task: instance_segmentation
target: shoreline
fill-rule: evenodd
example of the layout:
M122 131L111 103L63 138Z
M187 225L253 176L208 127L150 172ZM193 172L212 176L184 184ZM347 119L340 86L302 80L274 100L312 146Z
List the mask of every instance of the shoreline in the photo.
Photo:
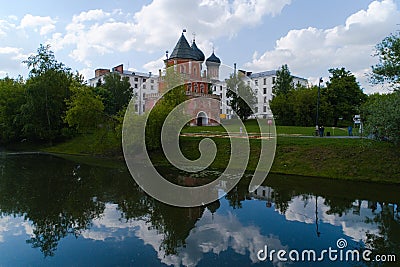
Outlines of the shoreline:
M312 177L324 179L349 181L366 182L385 184L400 184L400 162L398 158L400 147L394 146L389 143L357 138L346 139L342 138L302 138L290 136L278 136L275 157L269 174L288 175L295 177ZM53 146L48 146L41 144L18 144L2 152L21 153L37 153L48 154L99 166L106 166L122 168L126 166L121 149L114 146L112 150L98 151L90 151L84 143L86 138L91 141L90 137L80 137L77 141L73 139ZM218 151L222 151L226 153L218 153L216 158L209 168L213 170L224 170L229 159L230 143L226 138L212 138L218 147ZM195 159L199 157L198 144L202 137L182 137L182 153L189 159ZM258 162L259 148L257 139L250 140L251 154L246 171L248 173L254 172ZM153 151L150 155L155 166L166 167L171 166L161 153ZM79 142L79 147L74 144Z

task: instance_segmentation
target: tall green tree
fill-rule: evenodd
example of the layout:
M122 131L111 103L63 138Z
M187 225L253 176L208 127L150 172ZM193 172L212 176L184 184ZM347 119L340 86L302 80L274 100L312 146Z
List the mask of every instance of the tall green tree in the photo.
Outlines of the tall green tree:
M396 89L400 89L400 32L395 33L397 34L392 34L387 37L380 43L376 45L376 52L375 56L379 57L379 63L372 67L372 83L383 83L387 82Z
M167 117L175 107L187 100L187 97L185 92L186 86L184 85L183 78L170 67L166 70L166 74L164 78L165 84L165 90L169 90L156 104L151 110L146 125L146 136L145 141L147 149L152 150L156 150L161 148L161 133L163 125ZM182 116L186 116L183 113Z
M232 73L227 81L227 89L226 96L231 99L229 104L239 117L242 121L246 120L249 116L253 114L253 109L256 103L256 97L250 86L246 85L242 78L238 75Z
M17 140L20 136L21 132L21 125L17 122L17 117L20 112L21 106L25 103L25 99L24 82L22 78L16 79L12 79L8 77L0 80L0 143L6 143Z
M64 119L70 127L75 128L79 132L89 132L94 130L104 119L104 106L102 100L99 96L94 93L94 88L89 86L78 83L74 83L71 87L72 96L67 102L67 110Z
M325 98L331 109L331 117L327 119L327 123L333 126L337 126L340 117L344 121L351 122L354 115L360 112L360 107L363 102L365 102L367 96L363 92L358 83L354 75L349 71L344 68L336 68L334 69L329 69L329 73L331 74L329 82L327 82L327 87L324 93L326 98Z
M274 85L273 86L272 91L275 97L282 94L285 95L289 93L293 88L293 78L287 65L285 64L286 65L282 65L280 69L276 71L276 80Z
M368 97L368 99L362 107L365 129L366 134L372 134L376 139L381 140L388 140L400 145L400 91L394 91L393 93L380 95L378 94L374 94Z
M69 87L74 78L73 72L62 63L58 62L55 58L54 53L50 50L50 46L46 46L40 45L36 55L32 55L24 62L30 70L29 77L26 83L26 102L21 108L21 112L20 121L23 125L23 132L25 136L30 138L46 140L50 142L61 135L61 130L66 126L62 118L66 110L66 106L65 99L68 99L70 95Z
M118 113L122 109L126 108L133 95L133 92L129 81L129 77L122 77L118 72L114 72L107 74L104 78L104 84L99 86L107 90L107 92L102 92L100 88L97 90L99 94L103 99L105 107L105 111L110 115L114 115Z
M303 126L311 126L315 124L316 105L317 93L318 87L307 88L299 86L295 90L291 90L286 94L280 94L274 97L270 102L270 107L273 113L275 118L278 125Z

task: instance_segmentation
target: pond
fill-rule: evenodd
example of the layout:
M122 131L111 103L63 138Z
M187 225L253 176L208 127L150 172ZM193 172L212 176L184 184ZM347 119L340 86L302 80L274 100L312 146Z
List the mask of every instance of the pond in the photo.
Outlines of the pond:
M193 208L178 208L161 203L148 196L137 186L124 165L109 168L93 166L48 155L0 155L0 266L236 266L373 266L376 255L389 262L395 255L398 265L400 254L400 186L350 182L312 178L272 175L253 193L248 192L249 177L244 177L236 187L224 197L210 204ZM192 184L199 179L207 180L213 178L218 172L207 171L197 176L163 170L178 181ZM367 249L373 252L368 256L371 262L346 257L348 250L359 251L360 258ZM395 262L385 264L396 266ZM279 260L277 251L281 251ZM336 251L329 255L329 250Z

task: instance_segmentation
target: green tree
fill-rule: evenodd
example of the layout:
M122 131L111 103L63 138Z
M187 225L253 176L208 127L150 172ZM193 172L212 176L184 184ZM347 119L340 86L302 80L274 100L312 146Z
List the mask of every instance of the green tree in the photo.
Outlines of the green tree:
M129 77L122 77L118 72L114 72L107 74L104 78L104 84L99 86L107 90L109 93L103 92L99 88L97 91L103 99L106 113L110 115L115 115L121 110L127 107L131 99L133 94L131 86L129 81Z
M156 150L161 148L161 132L164 122L167 117L175 107L187 100L187 97L185 92L186 86L184 85L182 77L177 73L171 67L166 70L166 74L164 78L165 84L165 90L169 90L155 105L150 112L146 126L146 137L145 141L147 149L152 150ZM186 116L183 113L182 116Z
M277 96L281 94L285 95L289 93L293 88L293 78L291 74L287 65L285 63L276 73L276 80L274 85L273 86L272 91L275 96Z
M365 124L365 132L368 134L373 134L374 137L379 140L388 140L398 144L400 143L400 91L394 91L393 93L380 95L376 94L369 96L365 104L362 106L363 116L365 119L364 126Z
M63 63L59 63L55 58L54 53L50 50L50 46L46 46L40 45L36 55L32 55L25 62L30 70L29 78L26 83L26 102L21 108L21 112L20 121L23 125L23 132L26 137L45 140L52 142L56 137L61 136L61 130L65 125L62 118L66 110L66 106L65 99L68 99L70 95L69 87L74 78L69 68L65 67ZM76 77L77 81L80 78Z
M291 92L287 94L281 94L274 96L272 100L270 102L270 107L275 119L276 119L276 123L279 125L295 125L294 114L294 107L292 101L293 100L290 96Z
M231 99L229 104L239 117L243 121L247 119L251 115L254 113L253 110L254 106L256 103L256 97L250 86L246 85L242 78L238 75L232 73L227 81L227 89L226 96Z
M343 118L343 121L349 123L352 121L352 116L360 112L360 105L365 101L367 96L364 94L357 81L354 75L349 71L345 70L345 68L336 68L334 69L329 69L331 76L328 78L331 79L327 83L327 87L324 93L325 95L325 99L330 107L331 109L331 118L326 118L329 120L325 121L333 126L338 126L339 118Z
M0 143L7 143L15 140L20 137L21 132L21 125L18 124L17 117L20 112L21 107L25 102L25 98L24 83L22 78L15 80L7 77L0 80Z
M281 125L302 126L311 126L315 124L316 105L317 97L317 93L318 87L307 88L299 86L295 90L291 90L286 94L280 94L274 97L270 102L270 106L276 120L277 124Z
M94 93L94 88L86 85L83 85L79 83L75 83L71 88L72 96L67 102L67 108L66 114L64 118L65 122L71 127L75 127L78 132L89 132L94 130L104 119L104 106L102 100L99 96Z
M372 67L372 83L383 83L387 82L392 85L395 89L399 89L400 79L400 32L395 33L397 34L392 34L387 37L380 43L376 45L376 52L375 56L379 56L379 63Z
M316 103L318 88L319 87L315 86L310 88L302 87L298 87L290 93L290 98L292 99L294 116L293 117L294 121L293 125L300 126L311 126L315 125L316 107ZM324 120L320 120L321 122Z

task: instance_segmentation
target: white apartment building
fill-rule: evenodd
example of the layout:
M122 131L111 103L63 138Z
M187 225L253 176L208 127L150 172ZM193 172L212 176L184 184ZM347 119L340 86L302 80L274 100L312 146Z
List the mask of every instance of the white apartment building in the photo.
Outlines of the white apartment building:
M255 73L239 71L244 74L249 78L246 82L253 90L257 98L257 103L255 107L255 112L254 117L261 118L266 118L273 115L269 107L269 101L273 99L273 94L272 89L276 81L276 69L271 71L267 71ZM308 87L309 85L307 79L295 76L291 76L293 77L293 87L300 86Z
M95 87L99 82L104 83L104 77L111 72L117 72L123 77L128 77L132 88L135 99L135 110L138 114L142 114L145 110L145 94L151 94L158 93L158 89L159 81L158 76L151 73L152 72L146 73L130 71L123 70L123 64L115 67L110 70L108 69L95 69L95 77L88 80L89 85Z
M245 83L251 87L256 96L255 114L251 117L256 118L267 118L273 115L269 107L269 102L273 97L272 89L275 83L276 79L276 70L255 73L239 70L239 74L241 74ZM230 98L226 98L227 85L225 81L214 81L212 86L213 94L219 95L221 98L220 113L222 119L228 119L232 118L233 113L232 109L229 105ZM293 78L293 87L300 86L308 87L308 79L302 78L296 76L292 76Z

